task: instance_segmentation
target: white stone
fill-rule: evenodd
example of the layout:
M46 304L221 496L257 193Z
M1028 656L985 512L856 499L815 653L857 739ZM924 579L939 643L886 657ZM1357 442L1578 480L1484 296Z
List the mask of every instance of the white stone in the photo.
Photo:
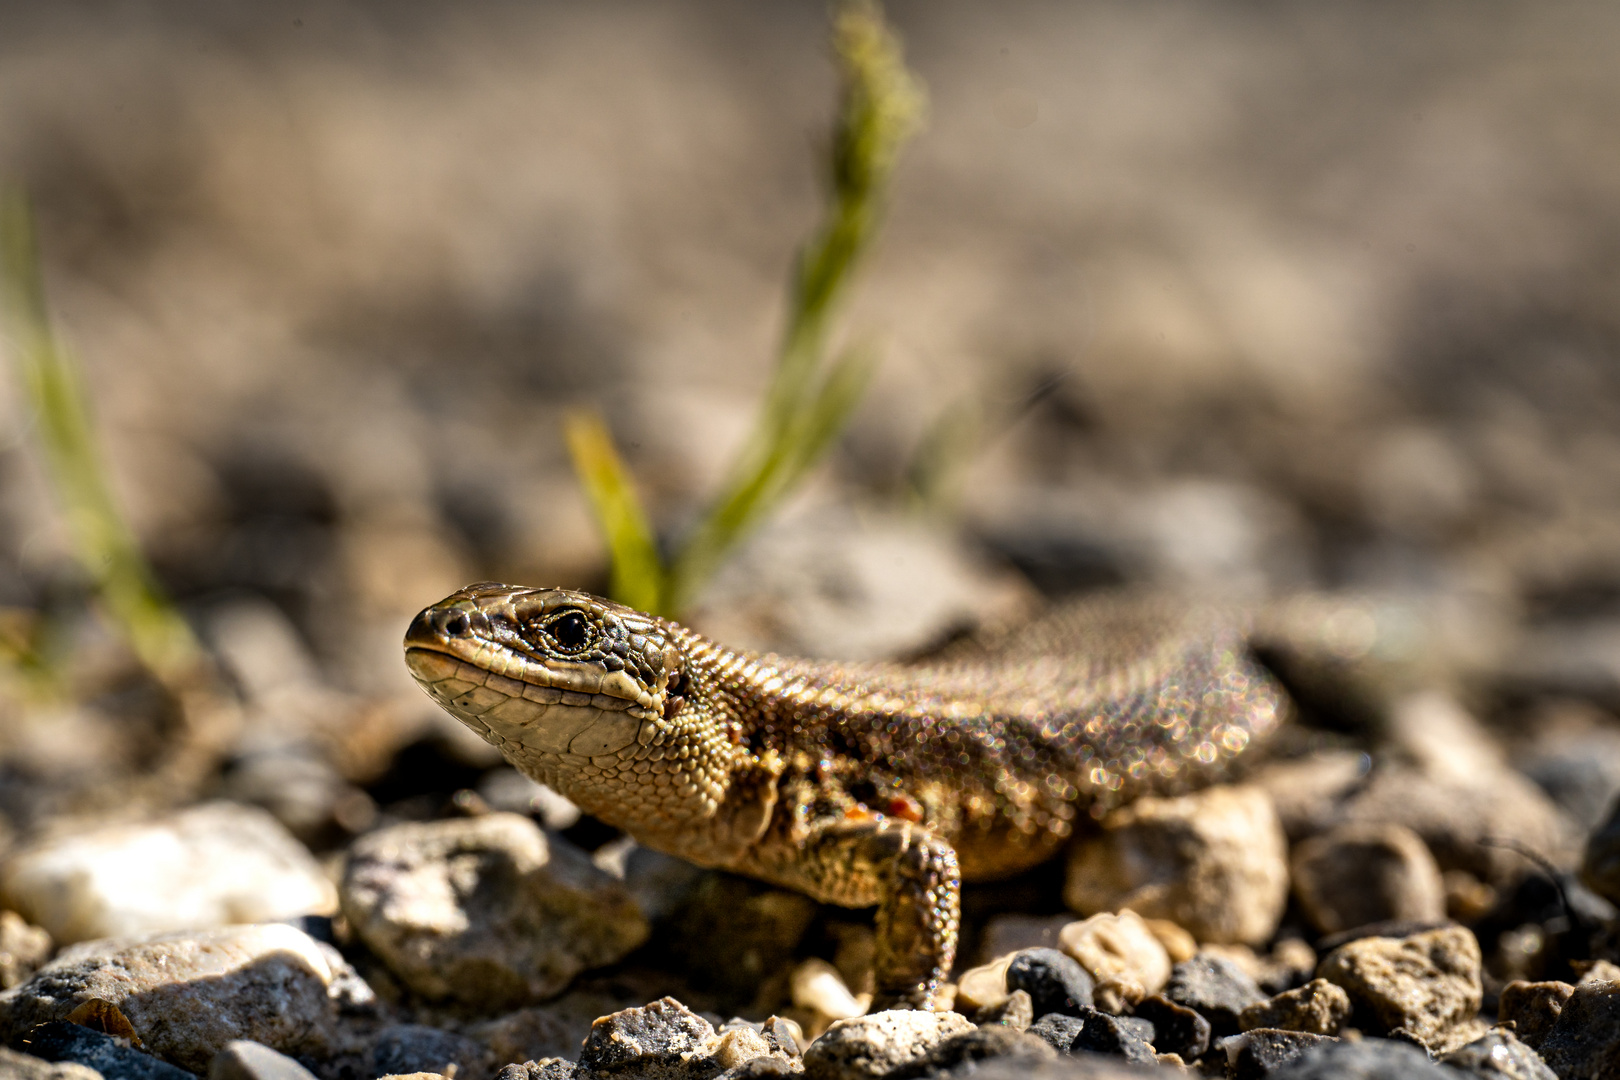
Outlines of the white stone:
M23 848L0 865L0 902L47 930L60 943L280 920L308 914L330 914L336 910L336 891L310 853L266 811L237 804L216 801L145 823L108 823L69 835L50 836Z

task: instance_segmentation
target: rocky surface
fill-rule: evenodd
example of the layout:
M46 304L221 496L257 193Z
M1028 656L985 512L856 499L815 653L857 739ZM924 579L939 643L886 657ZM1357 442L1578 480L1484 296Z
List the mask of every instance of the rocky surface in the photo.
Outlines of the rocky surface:
M237 1040L227 1044L210 1062L207 1075L208 1080L315 1080L313 1074L292 1058L261 1044L245 1040Z
M621 884L562 839L549 837L527 817L497 813L474 818L398 826L369 834L351 849L342 884L342 906L357 935L412 989L430 998L450 998L497 1008L555 995L580 971L616 960L647 939L646 920Z
M67 1017L88 1003L104 1003L124 1018L148 1051L194 1072L205 1072L213 1056L234 1040L248 1039L292 1055L326 1058L344 1050L351 1035L340 1023L341 1008L361 1004L368 992L335 952L288 925L264 924L134 940L107 939L69 947L22 985L0 995L0 1031L14 1041L38 1024Z
M1446 1055L1441 1062L1484 1080L1562 1080L1533 1049L1522 1042L1510 1031L1493 1029L1490 1033Z
M1244 1010L1266 999L1251 977L1230 960L1218 956L1201 955L1191 960L1176 965L1164 990L1164 996L1170 1000L1197 1011L1209 1021L1214 1038L1236 1035L1240 1029L1240 1018Z
M1276 995L1268 1000L1245 1007L1239 1015L1239 1025L1244 1032L1256 1028L1278 1029L1329 1036L1337 1035L1350 1017L1352 1008L1349 996L1343 988L1324 979L1315 979L1304 986Z
M95 1080L102 1075L89 1066L70 1061L52 1062L36 1056L17 1052L0 1047L0 1076L8 1080Z
M133 1047L128 1039L115 1037L77 1024L64 1021L52 1021L36 1026L12 1042L34 1060L74 1065L106 1080L184 1080L193 1073Z
M104 822L61 830L9 854L0 865L0 902L49 932L58 943L67 944L99 938L182 930L204 930L232 924L275 921L309 914L326 915L336 911L336 891L308 851L266 811L233 803L215 801L146 823Z
M1287 843L1271 801L1264 791L1253 787L1216 787L1176 799L1143 798L1109 816L1100 834L1077 845L1069 860L1065 901L1084 915L1130 908L1145 917L1166 919L1180 926L1201 942L1266 942L1275 930L1288 894Z
M1620 1074L1620 982L1596 982L1577 986L1564 1004L1554 1025L1542 1038L1536 1049L1555 1073L1562 1078L1607 1076Z

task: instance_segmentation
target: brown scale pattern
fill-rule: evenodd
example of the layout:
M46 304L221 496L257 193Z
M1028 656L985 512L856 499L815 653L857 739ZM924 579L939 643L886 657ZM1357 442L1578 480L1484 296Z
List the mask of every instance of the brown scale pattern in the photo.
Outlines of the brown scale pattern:
M927 1005L954 957L960 880L1013 873L1051 856L1085 818L1147 793L1173 793L1209 781L1280 722L1285 699L1268 675L1246 657L1244 623L1215 608L1137 597L1109 597L1066 608L994 639L963 643L925 664L843 664L806 661L727 649L682 626L580 593L486 585L470 586L418 615L406 637L407 661L426 690L522 769L652 847L796 888L824 902L879 907L878 1004ZM587 756L572 752L583 743L607 751Z

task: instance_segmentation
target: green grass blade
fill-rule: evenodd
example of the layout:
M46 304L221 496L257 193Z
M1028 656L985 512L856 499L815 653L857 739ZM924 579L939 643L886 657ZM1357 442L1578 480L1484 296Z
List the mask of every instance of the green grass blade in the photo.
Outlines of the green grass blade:
M647 612L664 612L664 571L654 536L637 495L631 475L615 449L611 435L602 417L594 410L579 409L569 412L564 421L566 439L576 474L582 484L609 547L611 562L610 592L615 599Z
M160 590L134 536L113 499L97 447L82 376L73 356L55 336L49 323L28 201L21 191L9 190L0 195L0 314L34 415L52 486L67 522L77 558L94 584L100 600L144 664L165 681L183 678L200 658L199 646L187 625Z

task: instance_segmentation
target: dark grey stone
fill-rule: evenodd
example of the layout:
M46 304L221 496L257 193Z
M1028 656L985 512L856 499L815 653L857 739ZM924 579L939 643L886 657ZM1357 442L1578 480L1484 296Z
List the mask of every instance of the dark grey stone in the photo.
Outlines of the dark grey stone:
M1310 1049L1269 1075L1269 1080L1461 1080L1457 1071L1429 1060L1423 1051L1409 1045L1378 1038L1369 1038L1356 1042L1335 1040L1324 1042Z
M1558 1076L1567 1078L1608 1077L1620 1076L1620 982L1597 982L1576 986L1560 1012L1556 1021L1538 1048L1539 1054Z
M1029 948L1016 953L1007 970L1006 984L1008 991L1023 990L1029 994L1034 1016L1042 1016L1052 1013L1080 1015L1082 1010L1093 1006L1094 979L1072 958L1053 948Z
M1154 1064L1156 1060L1154 1049L1150 1041L1154 1034L1152 1024L1139 1018L1121 1017L1092 1010L1083 1019L1083 1027L1071 1045L1071 1051L1086 1051L1120 1056L1135 1064Z
M97 1070L107 1080L195 1080L190 1072L131 1047L122 1040L66 1021L51 1021L34 1027L17 1042L14 1049L49 1062L73 1062Z
M422 1072L444 1073L448 1065L455 1064L459 1073L477 1072L487 1051L481 1044L452 1032L424 1025L400 1024L383 1029L374 1039L370 1052L370 1064L376 1076Z
M1027 1030L1028 1035L1042 1039L1060 1053L1068 1053L1084 1027L1084 1021L1078 1018L1056 1013L1041 1016Z
M1193 1009L1172 1001L1160 995L1154 995L1137 1004L1134 1009L1134 1016L1150 1021L1154 1028L1153 1045L1160 1053L1174 1053L1189 1062L1201 1057L1210 1048L1211 1026L1203 1016Z
M1238 1037L1239 1043L1236 1053L1230 1057L1228 1073L1229 1080L1258 1080L1272 1076L1286 1065L1316 1046L1336 1040L1331 1037L1301 1032L1261 1028L1252 1030Z
M1557 1075L1534 1050L1507 1031L1493 1030L1483 1037L1442 1058L1443 1063L1485 1080L1558 1080Z
M990 1025L950 1037L932 1049L923 1060L886 1075L885 1080L905 1080L944 1073L967 1075L976 1075L976 1063L999 1058L1033 1063L1055 1059L1058 1053L1047 1041L1007 1027Z
M1240 1031L1239 1018L1244 1009L1268 999L1256 983L1233 962L1222 957L1201 954L1174 966L1170 981L1163 991L1163 997L1201 1013L1209 1023L1213 1037L1218 1038L1236 1034Z

